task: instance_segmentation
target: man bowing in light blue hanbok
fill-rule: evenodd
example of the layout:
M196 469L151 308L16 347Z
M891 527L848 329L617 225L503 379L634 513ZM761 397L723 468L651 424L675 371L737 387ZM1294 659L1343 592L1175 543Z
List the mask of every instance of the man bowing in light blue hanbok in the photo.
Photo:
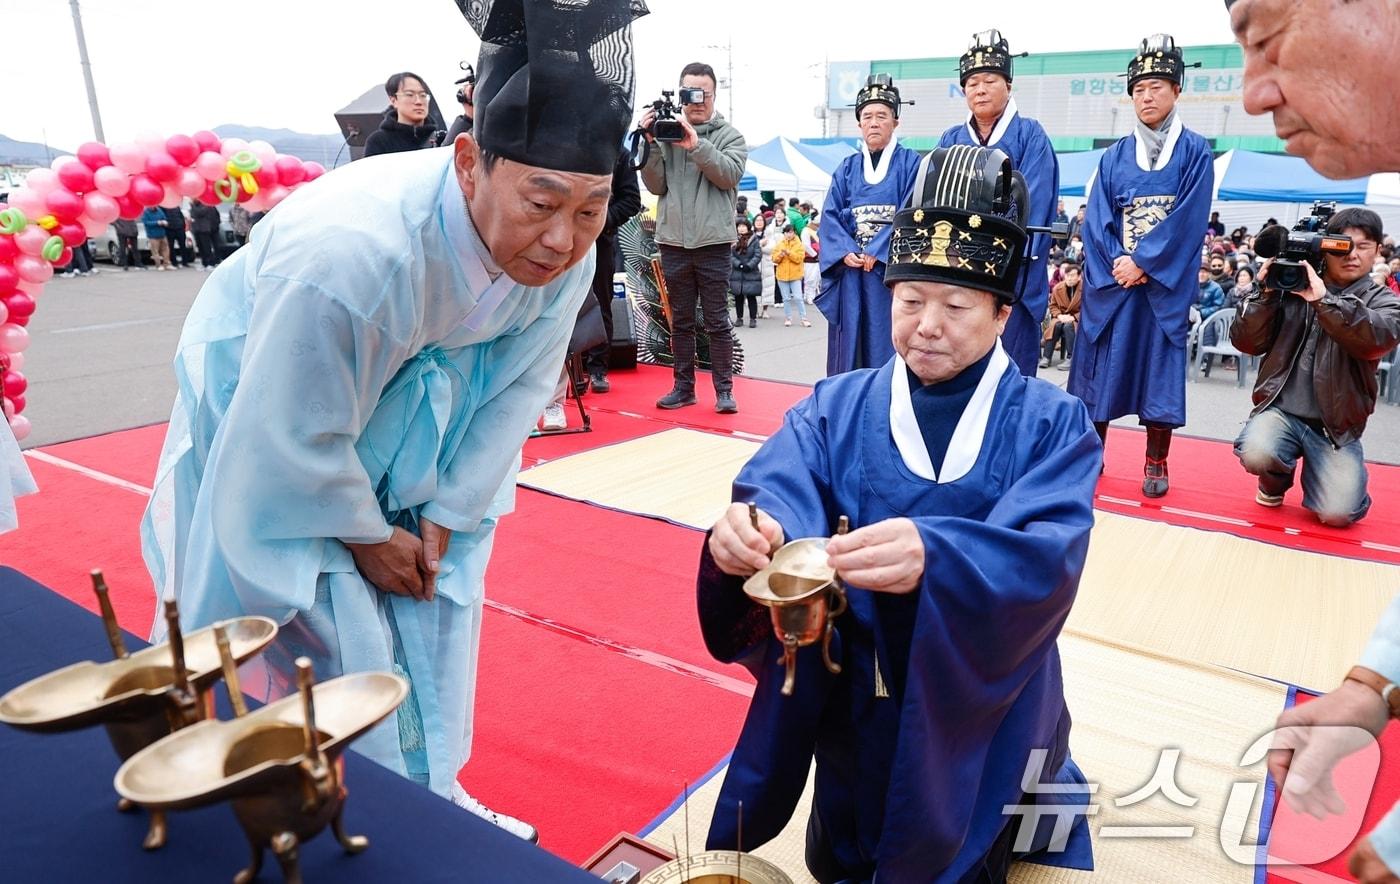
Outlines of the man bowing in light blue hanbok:
M249 686L274 697L295 691L294 659L309 656L320 679L355 671L392 670L407 676L413 690L394 716L357 743L357 750L527 838L534 828L481 807L455 781L470 749L484 574L497 520L510 511L521 445L552 394L578 308L590 292L594 244L606 219L612 172L630 115L631 73L629 21L646 8L635 0L590 0L584 3L458 2L482 40L474 131L443 149L388 155L339 169L292 195L255 228L251 241L213 274L190 309L174 364L180 388L142 532L144 555L159 593L177 598L186 629L246 613L273 616L282 627Z
M1027 183L1029 205L1025 207L1026 223L1032 227L1049 228L1055 217L1059 186L1059 166L1050 140L1040 122L1020 114L1012 96L1013 60L1008 43L997 29L974 34L968 50L960 57L959 76L969 110L966 123L949 128L940 138L940 148L960 144L998 148L1008 155ZM1049 295L1048 257L1051 244L1049 234L1035 232L1029 237L1028 258L1018 283L1020 296L1001 336L1003 346L1025 376L1035 376L1040 355L1043 322L1047 310Z
M920 160L919 154L898 144L895 138L902 103L900 93L887 74L874 74L857 94L856 115L861 134L860 153L846 157L834 172L821 215L819 265L823 282L815 303L828 321L827 376L884 364L894 353L891 339L889 290L884 281L893 216L909 197Z
M1110 420L1136 414L1147 430L1143 494L1154 499L1163 496L1169 488L1167 461L1173 429L1185 425L1185 367L1190 308L1199 295L1197 276L1215 179L1209 142L1184 126L1175 108L1186 64L1172 37L1158 34L1143 40L1128 69L1128 87L1138 119L1135 132L1110 147L1101 158L1090 191L1082 232L1085 250L1084 286L1080 325L1067 390L1084 401L1105 443Z

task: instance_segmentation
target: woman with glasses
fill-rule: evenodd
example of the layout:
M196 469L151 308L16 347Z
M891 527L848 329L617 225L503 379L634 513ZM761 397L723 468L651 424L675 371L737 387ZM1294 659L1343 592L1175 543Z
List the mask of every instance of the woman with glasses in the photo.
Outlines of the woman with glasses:
M365 158L381 154L416 150L432 146L433 135L440 127L430 113L432 98L431 92L421 78L409 71L393 74L386 82L385 89L390 103L378 130L370 134L364 152Z

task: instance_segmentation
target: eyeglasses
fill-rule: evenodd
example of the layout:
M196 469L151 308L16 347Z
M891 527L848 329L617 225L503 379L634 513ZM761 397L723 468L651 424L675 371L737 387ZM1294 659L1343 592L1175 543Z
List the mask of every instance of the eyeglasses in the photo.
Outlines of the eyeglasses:
M397 97L411 101L427 101L429 97L429 93L421 91L400 91L396 93Z

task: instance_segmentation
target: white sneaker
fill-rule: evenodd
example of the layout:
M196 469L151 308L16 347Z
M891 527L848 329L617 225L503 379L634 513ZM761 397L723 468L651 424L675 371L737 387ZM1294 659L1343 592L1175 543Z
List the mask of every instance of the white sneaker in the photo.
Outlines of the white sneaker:
M541 424L541 428L546 431L564 430L567 426L567 420L562 403L555 402L548 405L544 410Z
M538 832L535 827L523 821L505 814L492 811L465 791L459 783L454 782L451 796L451 800L454 804L487 821L513 835L533 843L538 843Z

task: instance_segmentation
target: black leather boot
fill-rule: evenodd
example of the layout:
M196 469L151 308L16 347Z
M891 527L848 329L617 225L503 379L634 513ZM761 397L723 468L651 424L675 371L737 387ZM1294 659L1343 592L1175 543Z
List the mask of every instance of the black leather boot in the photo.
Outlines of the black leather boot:
M1147 428L1147 445L1143 484L1142 488L1144 496L1151 498L1159 498L1165 495L1169 488L1167 461L1172 434L1171 427L1149 426Z

